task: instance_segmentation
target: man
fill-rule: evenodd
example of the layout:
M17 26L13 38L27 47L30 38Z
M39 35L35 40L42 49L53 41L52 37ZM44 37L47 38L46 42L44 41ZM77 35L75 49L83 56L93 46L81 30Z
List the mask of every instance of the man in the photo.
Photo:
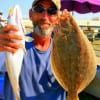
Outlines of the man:
M3 13L1 11L0 13L0 27L1 29L4 25Z
M63 20L64 16L65 18L69 16L70 17L68 12L66 10L61 13L60 11L61 3L60 5L60 0L34 0L32 7L29 11L29 17L32 22L34 27L34 32L29 35L35 39L32 42L28 43L26 43L26 46L27 52L24 57L23 62L22 68L20 76L20 92L21 100L66 100L66 93L64 89L60 86L53 75L51 70L50 67L50 55L52 44L53 31L56 24L60 23L59 22L60 16ZM19 40L23 38L15 34L10 33L11 30L15 32L19 30L14 26L12 25L8 25L1 29L0 30L0 51L3 51L16 52L16 51L21 45L22 44L11 42L13 41L8 41L11 39L17 39ZM9 80L7 73L5 73L4 90L4 100L15 100L14 97Z

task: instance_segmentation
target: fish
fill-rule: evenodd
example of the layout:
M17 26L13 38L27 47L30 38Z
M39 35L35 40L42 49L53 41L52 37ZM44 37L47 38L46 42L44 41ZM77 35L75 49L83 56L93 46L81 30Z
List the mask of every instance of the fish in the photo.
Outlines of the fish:
M17 34L23 37L23 39L21 40L13 40L11 41L23 43L21 44L24 45L15 52L16 53L6 52L6 68L8 75L13 91L15 98L15 100L20 100L20 93L19 80L19 76L21 71L22 61L23 63L23 58L25 54L26 50L25 52L25 38L26 30L22 20L22 15L21 10L19 5L15 5L12 9L10 9L8 17L8 19L7 23L9 24L16 25L18 28L18 32L14 33Z
M52 47L50 59L51 68L52 72L54 75L59 84L63 87L66 92L67 90L67 93L66 100L79 100L79 93L83 91L93 80L96 74L96 56L93 48L91 43L86 36L79 25L77 23L74 17L70 17L72 18L62 19L60 19L59 23L60 24L56 25L54 33Z

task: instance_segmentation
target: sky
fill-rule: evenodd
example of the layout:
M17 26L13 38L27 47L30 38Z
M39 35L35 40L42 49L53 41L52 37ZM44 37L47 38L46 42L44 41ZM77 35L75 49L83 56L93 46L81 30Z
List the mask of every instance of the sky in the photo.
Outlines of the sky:
M34 0L0 0L0 11L3 12L3 17L6 19L8 15L8 10L9 8L15 6L13 5L19 4L20 8L21 7L23 18L28 18L28 14L29 8L30 8L33 1ZM95 17L100 17L100 12L98 13L93 13L81 14L74 12L73 11L73 16L77 19L88 19L86 20L93 19Z
M8 14L9 9L8 11L8 9L11 7L14 7L17 3L19 5L22 11L23 17L28 17L28 13L29 9L30 8L33 1L34 0L0 0L0 11L4 13L3 14L4 18L7 18Z

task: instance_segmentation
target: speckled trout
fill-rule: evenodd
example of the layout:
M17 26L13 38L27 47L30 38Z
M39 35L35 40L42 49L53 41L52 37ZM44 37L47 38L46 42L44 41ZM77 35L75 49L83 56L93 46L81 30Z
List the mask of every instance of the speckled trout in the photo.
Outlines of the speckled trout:
M79 100L78 94L86 88L91 82L94 78L96 74L96 58L94 50L91 44L81 29L78 25L73 17L66 19L61 19L59 23L55 29L55 32L53 41L53 45L51 53L51 68L54 75L57 80L62 87L68 92L67 96L67 100Z
M8 24L16 25L18 27L19 31L14 34L16 34L21 35L23 38L23 39L19 41L17 40L13 40L11 41L17 42L21 42L23 45L23 47L18 49L15 53L7 52L6 53L6 69L8 73L9 78L13 91L15 98L15 100L20 100L20 96L19 91L20 93L19 82L19 77L21 69L23 58L23 57L25 53L25 39L24 37L26 32L25 28L23 24L22 19L21 10L17 4L13 9L10 10L8 17Z

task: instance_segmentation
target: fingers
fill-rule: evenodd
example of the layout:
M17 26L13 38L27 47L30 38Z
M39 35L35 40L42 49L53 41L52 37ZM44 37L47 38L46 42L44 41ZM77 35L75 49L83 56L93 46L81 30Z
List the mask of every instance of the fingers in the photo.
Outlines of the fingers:
M17 27L13 25L6 25L6 26L1 28L0 30L0 34L5 33L7 33L11 31L18 31Z
M67 19L71 16L68 15L70 15L68 11L66 9L62 11L61 18L62 20Z
M74 27L77 29L79 28L79 26L77 22L70 12L66 9L62 10L64 11L60 11L59 16L60 14L60 20L62 21L69 20L70 22L73 26Z
M23 38L21 36L17 35L12 32L8 33L2 32L4 33L0 33L0 39L9 39L7 40L11 39L15 39L20 40Z
M12 52L16 52L18 48L22 47L22 44L16 43L9 40L0 40L0 51L5 51Z
M5 52L3 51L12 52L13 53L17 51L19 49L9 47L4 45L0 45L0 51L1 51Z
M60 20L64 20L69 18L70 16L70 12L66 9L62 10L64 11L59 11L59 12L58 16Z
M0 29L0 39L18 39L18 40L22 39L22 37L18 35L17 35L13 33L18 31L18 30L16 26L12 25L8 25L4 27L5 28Z
M13 42L12 40L22 40L22 37L18 35L17 35L14 33L18 31L18 30L16 26L12 25L9 25L5 26L5 27L0 29L0 51L2 51L15 52L20 46L21 48L21 44Z
M12 30L13 31L18 31L18 28L15 26L10 24L6 26L5 25L4 31L7 31L5 32L10 31Z

